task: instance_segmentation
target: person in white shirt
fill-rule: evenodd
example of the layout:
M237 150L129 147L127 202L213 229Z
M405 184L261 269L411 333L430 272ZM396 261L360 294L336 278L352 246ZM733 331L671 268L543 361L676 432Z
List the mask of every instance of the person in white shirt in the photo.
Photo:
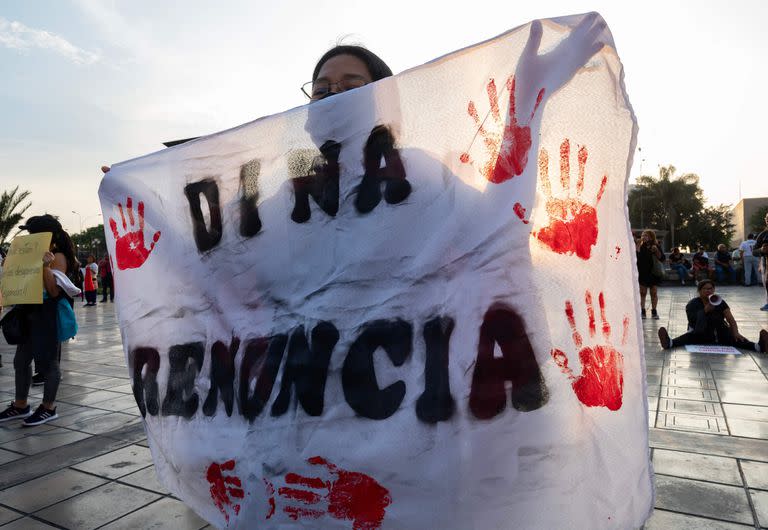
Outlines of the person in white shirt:
M739 247L740 256L742 261L744 274L744 285L749 286L753 284L752 279L754 276L754 283L757 284L760 282L758 274L758 268L759 258L753 255L753 249L756 241L754 234L750 233L745 241L742 242Z

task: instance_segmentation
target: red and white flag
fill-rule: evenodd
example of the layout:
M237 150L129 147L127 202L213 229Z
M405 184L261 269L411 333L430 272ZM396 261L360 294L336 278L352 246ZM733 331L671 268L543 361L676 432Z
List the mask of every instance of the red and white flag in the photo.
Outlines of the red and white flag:
M623 86L623 69L604 21L595 14L537 21L377 83L114 166L101 183L100 194L117 287L118 312L127 361L159 477L167 488L215 526L238 528L384 529L629 528L641 526L653 507L641 325L638 318L633 245L626 212L626 183L638 128Z

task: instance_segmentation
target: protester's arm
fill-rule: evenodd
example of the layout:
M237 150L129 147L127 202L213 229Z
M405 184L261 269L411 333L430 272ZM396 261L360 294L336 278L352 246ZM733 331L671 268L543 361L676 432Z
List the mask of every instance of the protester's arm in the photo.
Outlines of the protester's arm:
M764 255L768 255L768 232L763 230L758 236L752 250L753 256L760 257Z
M738 326L736 321L732 314L731 310L729 308L724 310L724 316L729 326L733 336L737 340L748 340L740 334L738 330Z
M60 253L53 254L53 253L47 251L43 257L43 277L44 287L47 293L52 297L57 297L60 293L55 277L52 271L54 269L66 272L67 263L64 254Z
M689 326L691 328L696 332L702 332L706 329L707 321L705 309L699 309L695 303L692 301L686 305L686 313Z

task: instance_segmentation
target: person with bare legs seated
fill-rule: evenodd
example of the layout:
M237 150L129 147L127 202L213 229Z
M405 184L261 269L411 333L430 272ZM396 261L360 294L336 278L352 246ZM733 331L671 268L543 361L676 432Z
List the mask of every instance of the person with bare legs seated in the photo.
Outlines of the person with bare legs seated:
M661 345L664 349L691 344L732 346L737 348L756 351L765 353L768 349L768 332L764 329L760 331L758 343L751 342L739 333L738 326L727 303L715 291L715 285L713 281L706 279L697 283L698 296L687 303L686 312L688 323L688 332L671 340L665 327L660 327L658 333Z

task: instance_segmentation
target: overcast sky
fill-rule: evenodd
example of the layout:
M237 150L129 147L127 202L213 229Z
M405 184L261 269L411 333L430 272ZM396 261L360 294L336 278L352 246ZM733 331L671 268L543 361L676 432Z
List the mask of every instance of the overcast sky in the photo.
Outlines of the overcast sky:
M631 180L640 173L657 174L659 165L674 164L680 173L698 173L709 204L736 203L740 197L768 196L765 142L768 36L763 23L768 19L768 3L760 0L635 2L558 0L518 1L347 1L281 2L184 0L179 2L115 1L3 0L0 9L0 191L18 185L33 192L31 214L56 213L70 232L100 223L97 193L101 166L158 150L162 141L210 133L306 103L298 87L310 78L316 59L339 40L366 45L387 61L396 73L536 19L596 10L608 21L625 68L627 90L641 127Z

